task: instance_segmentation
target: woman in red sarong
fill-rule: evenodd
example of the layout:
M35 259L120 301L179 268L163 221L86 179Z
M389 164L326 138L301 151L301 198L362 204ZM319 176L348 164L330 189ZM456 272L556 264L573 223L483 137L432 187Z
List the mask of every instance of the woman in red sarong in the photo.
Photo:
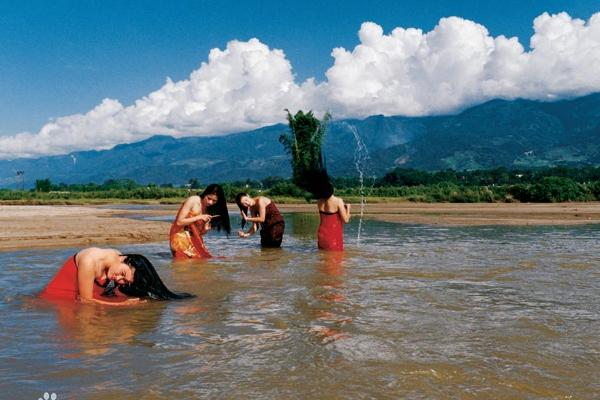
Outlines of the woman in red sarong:
M350 218L350 205L345 203L342 199L333 195L333 186L329 180L328 184L324 185L323 190L319 193L318 206L320 217L320 223L318 231L318 248L322 250L333 251L343 251L344 247L343 229L343 225L349 222Z
M210 184L200 196L195 195L190 197L182 204L170 229L170 248L174 258L211 258L212 256L204 246L203 235L213 228L220 230L223 228L229 235L230 231L230 224L226 201L222 187L216 184Z
M116 250L91 247L82 250L68 259L43 291L39 293L40 297L52 300L81 300L79 301L111 305L123 305L140 303L140 297L149 297L162 300L176 298L191 297L187 294L177 294L170 292L162 282L153 266L147 258L138 254L124 255ZM116 288L109 285L112 281L116 284Z
M255 233L258 229L258 223L262 224L260 232L261 238L261 246L275 248L281 246L285 225L284 219L273 201L266 197L260 196L252 199L247 193L239 193L236 197L236 202L241 211L242 221L242 230L247 220L252 223L252 227L245 233L241 230L237 232L239 237L245 238L249 237ZM250 217L246 214L250 211Z
M343 229L343 225L349 222L350 218L350 205L345 203L341 198L334 196L334 188L332 183L328 176L323 158L321 153L319 153L319 168L308 175L309 178L305 188L318 200L317 204L320 216L320 223L318 231L318 248L322 250L333 251L343 251L344 247Z
M350 204L345 204L342 199L333 195L334 191L333 183L328 176L323 155L319 150L318 159L318 168L308 171L300 180L300 186L311 193L318 200L317 204L320 216L320 223L318 231L318 248L322 250L333 251L343 251L344 247L343 229L343 225L349 222L350 218Z

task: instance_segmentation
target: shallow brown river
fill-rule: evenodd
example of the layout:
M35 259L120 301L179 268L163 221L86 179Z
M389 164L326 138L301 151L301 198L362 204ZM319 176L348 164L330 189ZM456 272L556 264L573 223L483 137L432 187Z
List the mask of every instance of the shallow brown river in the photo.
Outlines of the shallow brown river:
M173 263L166 242L116 247L122 251L146 254L171 289L196 294L195 299L173 302L155 302L125 309L73 304L58 306L33 297L76 249L0 253L0 399L36 399L55 394L57 399L387 399L592 399L600 395L600 226L550 227L434 227L363 221L359 236L356 217L346 229L346 252L339 254L316 251L316 216L297 213L285 215L287 226L283 249L259 249L259 236L245 240L210 233L205 240L210 252L227 258Z

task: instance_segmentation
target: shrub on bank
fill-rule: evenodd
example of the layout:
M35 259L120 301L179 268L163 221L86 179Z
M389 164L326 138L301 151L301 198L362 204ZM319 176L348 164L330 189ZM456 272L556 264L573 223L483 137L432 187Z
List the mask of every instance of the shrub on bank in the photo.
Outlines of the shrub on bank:
M596 167L574 168L558 167L534 171L530 170L520 171L502 167L492 170L459 172L450 170L427 173L423 171L396 169L381 179L332 178L338 196L347 199L369 199L382 202L386 199L397 201L470 203L481 202L541 202L600 201L600 169ZM7 203L44 203L129 202L146 202L177 203L191 195L202 193L203 187L198 183L198 187L192 190L187 187L176 188L169 184L138 185L129 179L110 180L101 185L93 183L68 185L64 184L55 185L48 179L36 180L36 187L31 191L0 189L0 201ZM227 201L233 202L237 193L244 192L253 197L263 195L290 203L313 201L307 192L294 184L288 179L270 177L262 181L246 180L222 184Z

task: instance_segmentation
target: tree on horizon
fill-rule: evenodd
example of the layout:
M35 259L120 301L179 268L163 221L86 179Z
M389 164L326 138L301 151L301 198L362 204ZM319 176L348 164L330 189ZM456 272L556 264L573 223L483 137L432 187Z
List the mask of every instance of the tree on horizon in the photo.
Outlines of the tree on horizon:
M296 186L305 187L309 176L320 168L320 156L328 123L331 119L331 114L326 112L321 122L310 111L305 114L301 109L293 116L288 109L285 109L291 133L282 134L279 139L287 153L291 156L292 176L292 181Z

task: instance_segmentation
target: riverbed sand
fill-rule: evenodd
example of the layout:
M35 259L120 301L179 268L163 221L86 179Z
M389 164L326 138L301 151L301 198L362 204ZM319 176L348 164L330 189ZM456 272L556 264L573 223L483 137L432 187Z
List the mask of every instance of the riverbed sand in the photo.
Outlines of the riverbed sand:
M118 244L167 241L171 222L134 220L131 216L142 214L150 216L175 216L179 205L167 206L143 211L126 209L117 205L109 207L104 206L0 205L0 251L40 248L79 248L91 246L110 246ZM563 225L600 223L600 202L543 204L503 203L483 203L469 204L396 202L398 203L378 203L352 204L352 218L362 217L365 223L372 219L405 224L430 224L452 226L479 225ZM316 212L316 205L290 205L280 204L280 212ZM234 204L229 206L231 211L237 210Z

